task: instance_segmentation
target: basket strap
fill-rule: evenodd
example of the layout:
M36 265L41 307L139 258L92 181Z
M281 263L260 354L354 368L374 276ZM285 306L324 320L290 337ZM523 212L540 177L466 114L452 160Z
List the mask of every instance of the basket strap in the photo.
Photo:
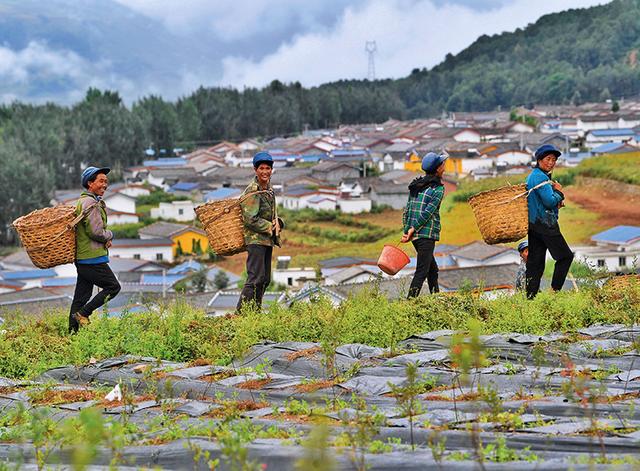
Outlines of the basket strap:
M515 200L524 196L528 196L531 192L546 185L550 184L552 183L551 179L541 183L535 186L529 190L527 190L507 200L495 202L488 203L487 206L496 205L506 204L510 203Z
M552 181L551 180L547 180L543 182L524 192L512 198L509 202L526 195L527 196L532 192L535 190L552 183Z
M238 205L239 205L245 200L249 197L263 193L272 193L272 191L270 190L258 190L260 191L251 192L244 195L240 197L235 201L228 206L224 208L225 213L226 212Z
M65 234L68 230L73 230L80 221L87 216L90 211L98 204L97 200L96 202L90 205L86 208L77 216L69 223L65 227L65 228L52 238L48 240L45 244L33 247L35 249L41 249L45 248L50 245Z

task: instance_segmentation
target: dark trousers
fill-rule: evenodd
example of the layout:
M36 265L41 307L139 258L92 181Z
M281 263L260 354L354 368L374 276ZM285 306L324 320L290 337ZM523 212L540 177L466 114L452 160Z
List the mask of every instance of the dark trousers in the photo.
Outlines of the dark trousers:
M120 292L121 286L107 263L93 264L76 264L77 272L77 282L70 310L69 327L70 331L77 331L79 326L72 315L77 312L86 317L90 316L94 310L105 304L107 298L112 299ZM90 300L93 290L94 285L100 287L101 291Z
M409 289L408 298L417 297L420 293L422 286L426 279L431 293L435 293L439 292L438 279L438 268L434 253L436 240L424 238L420 238L412 241L417 253L417 263L415 273Z
M539 291L541 279L545 270L546 254L548 249L555 263L551 286L553 290L558 291L562 289L571 265L574 255L559 230L555 233L543 233L530 229L528 233L529 252L526 267L526 287L527 297L530 299L534 298Z
M247 279L242 290L237 306L236 311L240 313L244 304L253 301L259 309L262 305L262 301L264 293L271 281L271 260L273 247L254 244L247 245L248 256L246 264L247 275Z

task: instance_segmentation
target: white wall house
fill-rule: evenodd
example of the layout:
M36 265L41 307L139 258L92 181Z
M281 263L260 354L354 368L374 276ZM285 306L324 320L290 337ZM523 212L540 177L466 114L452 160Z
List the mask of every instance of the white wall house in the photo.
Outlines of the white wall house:
M113 244L109 250L110 257L119 257L140 260L145 260L157 262L163 262L172 263L174 259L171 239L165 238L159 238L155 239L114 239Z
M104 197L104 201L107 208L114 211L132 214L132 213L136 213L136 199L133 197L126 194L119 192L115 192L117 193L108 194Z
M452 136L455 141L460 142L465 142L480 143L482 137L480 133L474 129L468 128L469 129L464 129L458 132Z
M278 199L284 208L295 210L307 208L318 210L322 209L327 210L336 210L336 199L335 195L325 193L309 189L296 189L285 193Z
M491 246L480 241L475 241L460 247L448 253L458 268L499 265L512 264L512 263L519 264L521 259L516 249L499 245Z
M618 128L618 117L614 115L609 115L605 116L582 116L577 119L576 124L578 130L585 133L590 130L609 129L614 129Z
M316 273L314 268L310 267L306 267L304 268L297 268L275 269L272 273L272 279L274 282L282 284L288 287L297 288L302 286L307 281L316 279Z
M195 216L193 202L189 200L183 200L179 201L175 201L168 203L160 203L158 208L151 208L151 217L155 218L170 219L178 221L193 221Z
M531 162L532 158L530 154L524 151L516 150L512 150L504 152L493 157L496 163L505 163L509 165L527 165Z
M575 260L585 263L593 268L601 269L605 269L610 272L629 271L637 271L640 266L640 226L617 226L592 236L591 239L596 244L595 246L577 247L573 248L575 255Z
M136 198L140 196L147 196L151 193L150 190L142 185L136 184L128 184L123 187L117 190L117 192L131 197Z
M109 225L115 225L135 223L139 223L139 216L135 213L131 213L119 211L115 211L107 207L107 216Z
M372 201L368 198L339 198L337 201L337 208L343 213L354 214L366 212L370 212L372 207Z

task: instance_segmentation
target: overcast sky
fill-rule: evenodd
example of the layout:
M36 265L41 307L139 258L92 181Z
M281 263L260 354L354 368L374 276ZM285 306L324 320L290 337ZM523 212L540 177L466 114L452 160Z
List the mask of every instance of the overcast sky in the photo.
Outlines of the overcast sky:
M512 31L535 21L544 14L605 3L597 0L285 0L183 0L177 10L174 0L117 0L122 4L163 22L175 34L189 34L198 29L212 32L218 40L229 45L234 52L222 58L222 76L217 79L217 84L237 86L261 86L276 78L285 81L299 81L308 86L345 78L365 78L367 74L367 56L364 50L365 40L376 40L378 51L375 58L376 78L395 78L408 75L413 68L431 67L442 61L446 53L458 53L481 35ZM232 47L234 43L243 45L242 50Z
M128 104L143 96L158 94L169 100L188 95L200 86L263 86L276 79L286 82L300 81L306 87L342 79L362 79L367 77L366 41L377 41L377 52L375 56L376 78L396 78L406 76L415 68L430 68L442 61L447 53L458 53L483 34L491 35L527 26L544 14L608 3L602 0L181 0L49 0L0 0L0 11L13 13L0 18L0 102L22 101L72 103L82 99L88 87L117 90Z

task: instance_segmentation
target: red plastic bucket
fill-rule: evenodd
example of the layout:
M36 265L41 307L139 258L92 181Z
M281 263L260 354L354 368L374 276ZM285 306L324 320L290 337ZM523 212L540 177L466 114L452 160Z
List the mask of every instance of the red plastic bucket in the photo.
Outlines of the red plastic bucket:
M384 245L384 246L377 263L378 267L385 273L389 275L395 275L410 262L409 258L402 250L395 246L389 245Z

